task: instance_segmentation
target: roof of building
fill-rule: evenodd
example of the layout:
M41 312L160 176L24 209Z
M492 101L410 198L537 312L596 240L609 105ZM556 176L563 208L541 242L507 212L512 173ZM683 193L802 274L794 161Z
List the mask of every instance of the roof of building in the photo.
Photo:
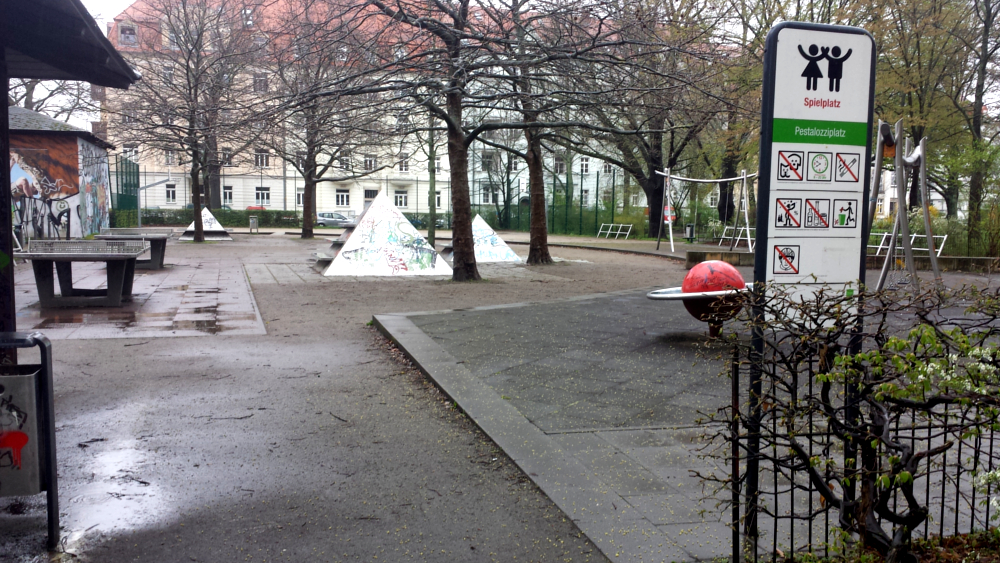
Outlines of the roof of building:
M9 76L15 78L62 79L87 81L96 85L125 88L139 79L138 73L132 69L111 44L79 0L3 0L0 4L0 46L4 47Z
M18 107L12 106L8 108L9 114L9 128L11 133L25 132L49 134L54 133L69 133L82 138L105 149L113 149L113 145L87 131L37 112Z

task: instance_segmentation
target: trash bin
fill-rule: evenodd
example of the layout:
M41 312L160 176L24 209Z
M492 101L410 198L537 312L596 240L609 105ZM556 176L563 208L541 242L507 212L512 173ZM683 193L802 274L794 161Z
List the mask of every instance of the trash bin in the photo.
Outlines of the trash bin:
M251 233L258 232L259 234L259 224L257 216L249 216L249 225Z
M35 495L43 491L47 492L48 532L48 547L54 547L59 541L59 521L52 380L51 344L45 336L39 333L0 333L0 349L39 347L40 364L0 365L0 497Z
M693 242L695 237L695 224L686 224L684 230L684 238L688 239L689 242Z

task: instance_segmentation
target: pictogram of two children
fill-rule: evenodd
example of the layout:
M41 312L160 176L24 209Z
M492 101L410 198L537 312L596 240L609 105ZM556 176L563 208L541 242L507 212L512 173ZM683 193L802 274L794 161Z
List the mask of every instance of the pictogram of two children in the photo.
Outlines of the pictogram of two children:
M826 59L828 63L827 77L829 81L829 92L840 92L840 82L843 75L843 64L852 54L851 48L842 56L840 47L834 46L831 50L828 46L820 48L814 44L809 46L807 54L799 44L798 49L801 55L809 62L801 75L806 78L807 90L818 90L818 80L824 76L817 62Z

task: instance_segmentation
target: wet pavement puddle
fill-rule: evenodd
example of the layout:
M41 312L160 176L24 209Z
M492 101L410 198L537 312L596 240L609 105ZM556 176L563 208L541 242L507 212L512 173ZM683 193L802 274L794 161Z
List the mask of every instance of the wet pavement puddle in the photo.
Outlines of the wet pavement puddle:
M137 271L134 279L133 300L117 308L94 307L84 308L42 309L39 304L32 269L19 264L15 272L18 331L42 330L52 340L71 339L127 338L194 336L207 334L252 335L266 334L244 267L238 260L222 260L210 262L180 260L161 271ZM74 287L95 289L107 286L103 263L76 263L74 267Z

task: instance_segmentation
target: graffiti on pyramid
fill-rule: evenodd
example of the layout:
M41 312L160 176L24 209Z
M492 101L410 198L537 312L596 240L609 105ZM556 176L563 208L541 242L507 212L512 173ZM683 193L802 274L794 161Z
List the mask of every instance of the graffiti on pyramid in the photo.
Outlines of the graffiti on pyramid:
M451 276L453 271L439 254L393 204L384 192L380 192L370 205L336 256L324 272L324 276L401 276L424 275Z
M521 262L521 260L507 244L493 230L480 215L477 215L472 224L475 258L477 262Z

